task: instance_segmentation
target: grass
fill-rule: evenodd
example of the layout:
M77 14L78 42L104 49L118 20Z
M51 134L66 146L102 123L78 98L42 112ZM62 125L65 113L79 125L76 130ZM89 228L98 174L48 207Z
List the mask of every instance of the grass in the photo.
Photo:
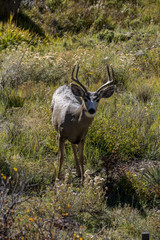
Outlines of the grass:
M1 234L7 234L10 239L104 239L107 235L109 239L141 239L141 232L149 231L152 239L158 238L160 233L159 226L159 159L160 155L159 140L159 105L160 99L159 72L160 60L158 21L158 1L141 1L135 4L135 1L108 1L105 5L103 12L99 15L92 1L87 1L87 10L80 2L74 5L74 1L62 1L58 3L54 1L45 1L50 10L49 14L46 9L34 6L30 11L22 5L22 10L38 26L41 21L41 29L45 34L35 35L36 27L26 30L21 26L17 27L11 20L7 23L0 25L0 69L1 73L0 104L0 142L1 206L1 219L7 216L6 225L1 221L0 226ZM87 135L84 154L85 158L85 170L90 169L91 175L86 171L85 183L83 188L74 175L73 155L70 144L66 143L65 161L63 169L64 178L63 182L56 182L57 170L57 154L58 150L56 137L56 133L52 126L50 105L53 92L62 84L71 82L71 71L75 63L80 63L80 79L89 89L94 91L107 80L106 66L109 62L113 67L117 83L117 89L112 98L100 102L96 117ZM52 26L47 24L55 15L57 16L55 29L51 31L53 35L48 34ZM74 11L78 5L77 11L81 13L81 17L75 20ZM117 11L120 11L120 19L117 24ZM157 17L150 10L151 5ZM110 16L105 14L110 8ZM130 167L138 161L138 166ZM69 13L68 21L64 23ZM143 8L143 15L139 14Z

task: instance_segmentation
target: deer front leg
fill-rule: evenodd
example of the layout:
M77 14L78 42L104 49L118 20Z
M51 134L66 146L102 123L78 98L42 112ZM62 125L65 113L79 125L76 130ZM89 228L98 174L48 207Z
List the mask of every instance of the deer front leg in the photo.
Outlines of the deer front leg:
M58 137L58 158L59 166L58 175L58 179L62 178L61 177L61 170L64 159L64 146L65 140L61 138L60 134Z
M79 152L79 159L81 174L81 178L83 182L84 172L84 158L83 153L85 140L83 140L78 144Z
M78 176L80 177L81 175L80 165L79 161L77 157L77 152L76 145L75 144L71 144L72 146L73 151L74 155L74 159L76 164L76 171Z

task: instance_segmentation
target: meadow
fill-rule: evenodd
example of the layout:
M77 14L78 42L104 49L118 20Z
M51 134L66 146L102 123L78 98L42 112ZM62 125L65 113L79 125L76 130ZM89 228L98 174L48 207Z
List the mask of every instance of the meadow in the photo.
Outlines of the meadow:
M22 1L19 14L15 20L12 16L7 22L0 22L0 190L0 239L59 239L88 240L92 239L101 240L105 239L112 240L130 239L140 240L142 231L149 231L151 240L160 239L160 118L159 114L160 104L160 30L159 26L160 16L160 5L159 0L116 0L104 1L100 0L74 1L61 0L31 1ZM116 91L112 97L100 102L97 113L87 135L84 152L85 160L85 180L83 186L76 176L72 149L69 142L66 142L65 159L63 170L63 179L59 182L56 177L58 168L57 155L58 150L56 133L51 123L51 101L53 93L60 85L71 83L71 73L75 64L80 64L79 78L91 91L95 91L99 86L107 81L107 63L113 67L116 80Z

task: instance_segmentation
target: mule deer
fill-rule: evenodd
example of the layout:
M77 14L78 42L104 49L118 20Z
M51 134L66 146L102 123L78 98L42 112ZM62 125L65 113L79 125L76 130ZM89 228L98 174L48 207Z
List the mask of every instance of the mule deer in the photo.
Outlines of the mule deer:
M60 178L61 174L61 169L64 159L64 145L66 139L70 141L72 146L75 161L76 165L76 171L78 175L83 179L84 169L83 163L84 159L83 154L85 139L88 129L94 118L100 98L109 98L113 94L115 89L114 80L114 72L112 68L112 81L111 76L109 66L107 66L108 76L108 82L101 86L96 92L92 92L88 91L86 87L78 80L79 65L78 64L75 76L74 75L75 70L76 66L74 66L72 73L72 80L78 84L71 83L70 86L64 85L58 88L53 95L51 107L52 111L52 122L54 127L58 134L58 159L59 163L58 178ZM78 144L79 158L77 157L77 153L76 144Z

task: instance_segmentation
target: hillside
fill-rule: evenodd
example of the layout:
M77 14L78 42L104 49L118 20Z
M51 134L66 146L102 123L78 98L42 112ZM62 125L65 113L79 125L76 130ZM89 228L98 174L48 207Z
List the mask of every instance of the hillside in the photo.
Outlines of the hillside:
M0 202L1 206L0 215L0 235L7 239L99 239L141 239L141 232L146 231L150 232L150 239L158 239L160 235L160 218L159 214L160 194L160 135L159 131L160 73L160 0L85 0L81 1L69 0L59 0L31 1L27 0L21 2L19 14L15 18L11 15L8 21L0 24L0 164L1 184ZM66 142L65 159L63 170L64 178L60 181L56 180L58 167L57 156L58 151L57 140L57 135L51 123L51 101L54 90L63 84L70 84L72 69L75 64L80 64L79 79L89 90L94 91L107 81L107 64L113 67L116 80L116 91L112 97L99 103L98 111L87 135L84 152L85 160L85 179L83 187L76 176L72 150L69 142Z

